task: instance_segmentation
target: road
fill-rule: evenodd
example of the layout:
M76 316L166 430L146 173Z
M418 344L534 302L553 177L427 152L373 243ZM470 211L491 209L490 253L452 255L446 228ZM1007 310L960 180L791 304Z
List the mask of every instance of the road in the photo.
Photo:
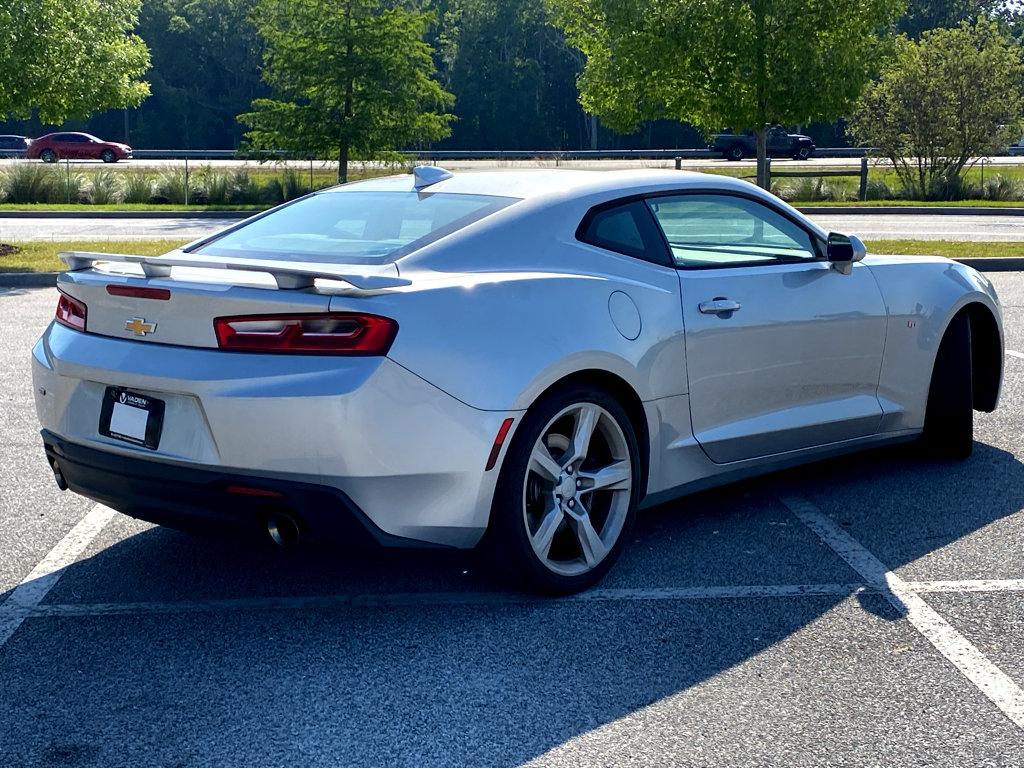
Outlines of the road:
M1012 216L899 215L813 215L812 219L828 230L858 235L870 240L905 239L977 241L1024 241L1024 217ZM0 216L0 241L142 239L160 238L189 240L203 236L238 221L230 218L220 219L19 219Z
M375 765L1022 765L1024 755L1024 358L1024 274L992 274L1004 303L1008 326L1004 399L998 412L977 417L975 455L964 463L933 462L903 448L856 455L690 497L643 514L623 559L600 589L576 599L544 600L506 593L486 581L471 556L432 552L354 553L322 546L280 552L248 543L192 537L134 521L55 488L39 445L27 362L29 347L53 314L54 290L0 290L0 657L0 763L7 765ZM872 557L881 561L904 604L871 574Z

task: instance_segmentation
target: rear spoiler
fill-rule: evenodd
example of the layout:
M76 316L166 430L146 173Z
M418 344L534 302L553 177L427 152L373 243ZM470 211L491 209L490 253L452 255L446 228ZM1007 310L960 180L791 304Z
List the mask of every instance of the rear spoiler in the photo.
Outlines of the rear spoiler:
M71 272L86 270L101 262L127 263L140 265L146 277L156 278L170 277L172 267L181 267L247 271L270 274L279 288L293 290L313 287L316 279L343 281L361 290L377 290L411 285L411 281L399 277L396 265L368 266L368 272L352 272L353 266L302 262L274 261L256 261L230 257L212 258L179 252L161 256L149 256L67 251L57 254ZM382 274L381 267L391 270L392 274Z

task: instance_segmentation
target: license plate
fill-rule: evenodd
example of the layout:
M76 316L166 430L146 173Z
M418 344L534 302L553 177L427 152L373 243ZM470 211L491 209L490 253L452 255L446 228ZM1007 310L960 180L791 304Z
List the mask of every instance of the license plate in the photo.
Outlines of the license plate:
M164 411L164 401L117 387L107 387L101 410L99 429L99 434L151 449L158 448L162 428Z

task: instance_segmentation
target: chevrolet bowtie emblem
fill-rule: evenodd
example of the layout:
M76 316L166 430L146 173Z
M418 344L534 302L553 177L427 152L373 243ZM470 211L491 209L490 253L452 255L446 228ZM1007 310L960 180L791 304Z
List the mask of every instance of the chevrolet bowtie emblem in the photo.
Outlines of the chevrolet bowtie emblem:
M129 331L138 336L144 336L155 332L157 324L148 322L143 318L135 317L125 321L125 330Z

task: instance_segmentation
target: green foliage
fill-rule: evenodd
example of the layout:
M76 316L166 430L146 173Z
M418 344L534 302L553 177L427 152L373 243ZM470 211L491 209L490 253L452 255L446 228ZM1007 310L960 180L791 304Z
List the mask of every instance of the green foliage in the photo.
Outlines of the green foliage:
M879 47L878 29L894 20L902 9L902 0L811 0L797 5L784 0L551 0L569 41L586 55L586 65L578 83L584 108L618 131L634 131L642 121L666 117L687 121L710 133L723 127L755 130L761 138L766 124L802 124L839 117L853 104L872 75ZM759 142L759 158L764 158L763 142Z
M239 117L252 129L246 134L254 148L307 152L338 159L340 181L346 180L349 155L368 157L413 143L433 141L448 135L451 116L442 111L454 100L433 78L435 67L430 46L424 40L432 15L377 0L258 0L253 19L266 44L263 74L275 97L253 100L252 111Z
M229 194L231 190L231 178L228 174L214 170L211 166L205 166L198 174L199 181L198 185L200 194L206 203L222 205L229 203Z
M119 202L122 198L121 175L111 170L103 169L93 173L88 185L88 194L89 202L95 204L106 204Z
M914 39L918 39L924 32L938 28L953 28L965 21L973 22L1007 10L1011 4L1001 0L909 0L906 11L898 23L898 31Z
M23 162L13 164L0 174L0 197L6 203L49 203L53 195L55 178L55 170L38 163Z
M939 29L925 32L918 44L904 37L898 40L894 56L886 63L880 79L864 92L849 127L859 142L878 148L893 164L908 196L924 199L962 199L970 194L964 188L963 173L976 157L994 153L1020 137L1024 74L1020 49L989 20L972 25L964 24L954 29Z
M94 112L111 107L137 106L149 93L148 84L140 80L150 63L147 46L134 32L141 0L7 0L0 4L0 116L27 117L36 109L44 122L60 123L69 118L84 118Z
M229 173L229 181L228 204L245 204L259 201L259 185L252 177L246 168L238 168Z
M253 99L266 94L259 73L262 46L249 17L256 0L144 0L137 30L150 47L153 65L149 75L153 94L139 110L132 131L132 141L140 147L237 147L242 139L242 130L235 120L237 114L247 109ZM120 131L121 115L112 115L108 121L108 133Z
M135 172L130 172L126 174L123 185L123 202L135 204L146 203L150 203L154 195L154 186L152 177L145 173Z
M186 178L185 170L175 169L162 172L156 181L153 202L160 202L178 204L182 204L194 199L196 190L192 178Z
M551 24L545 0L450 0L443 16L439 43L443 84L457 96L456 111L460 119L454 124L451 145L468 148L536 149L586 146L589 126L577 102L576 79L583 64L579 52L568 46L561 31Z
M68 167L53 168L54 178L53 189L50 202L61 202L72 203L87 202L88 198L85 193L86 183L86 178L83 173L76 171L70 171Z

